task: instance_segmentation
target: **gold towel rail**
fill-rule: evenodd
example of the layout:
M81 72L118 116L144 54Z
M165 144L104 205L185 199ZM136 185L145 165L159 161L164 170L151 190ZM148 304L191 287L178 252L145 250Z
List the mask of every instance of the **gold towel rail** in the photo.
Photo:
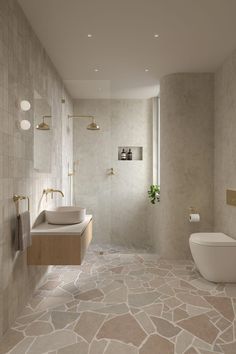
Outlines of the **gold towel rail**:
M19 201L24 200L26 200L27 198L28 204L28 211L30 211L30 202L29 197L21 195L13 195L13 200L16 205L16 207L17 217L19 214Z

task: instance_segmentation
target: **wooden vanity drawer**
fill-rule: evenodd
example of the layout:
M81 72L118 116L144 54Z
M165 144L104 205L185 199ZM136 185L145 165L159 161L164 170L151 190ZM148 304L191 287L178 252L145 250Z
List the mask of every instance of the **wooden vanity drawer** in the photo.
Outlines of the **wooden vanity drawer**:
M87 249L92 239L92 220L91 220L84 231L81 235L46 235L34 235L32 238L32 245L27 251L27 255L28 265L81 265Z

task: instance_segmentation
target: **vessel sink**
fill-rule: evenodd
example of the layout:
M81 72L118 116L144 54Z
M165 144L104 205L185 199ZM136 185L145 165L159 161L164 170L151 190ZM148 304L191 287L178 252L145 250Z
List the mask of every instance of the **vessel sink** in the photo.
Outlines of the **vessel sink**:
M46 219L49 224L55 224L59 225L62 224L66 225L79 223L84 221L86 214L86 209L84 208L69 206L66 206L62 207L58 207L54 209L46 210L45 211L45 215Z

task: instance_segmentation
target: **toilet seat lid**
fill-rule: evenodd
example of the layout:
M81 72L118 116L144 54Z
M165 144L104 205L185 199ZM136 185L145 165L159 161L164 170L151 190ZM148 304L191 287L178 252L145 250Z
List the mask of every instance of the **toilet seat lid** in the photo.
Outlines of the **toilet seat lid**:
M201 245L212 246L220 247L223 246L236 246L236 240L230 237L223 233L192 233L189 242Z

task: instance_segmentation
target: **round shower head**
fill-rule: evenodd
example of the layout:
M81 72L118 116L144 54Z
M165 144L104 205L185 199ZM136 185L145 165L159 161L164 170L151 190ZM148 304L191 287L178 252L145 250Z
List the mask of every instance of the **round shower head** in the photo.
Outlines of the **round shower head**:
M36 129L41 130L50 130L50 128L48 124L44 122L41 123L36 126Z
M41 130L50 130L50 126L46 123L44 121L45 118L51 118L51 116L43 116L43 121L36 126L36 129Z
M92 121L87 127L87 129L90 130L100 130L100 126L96 123L94 117Z

